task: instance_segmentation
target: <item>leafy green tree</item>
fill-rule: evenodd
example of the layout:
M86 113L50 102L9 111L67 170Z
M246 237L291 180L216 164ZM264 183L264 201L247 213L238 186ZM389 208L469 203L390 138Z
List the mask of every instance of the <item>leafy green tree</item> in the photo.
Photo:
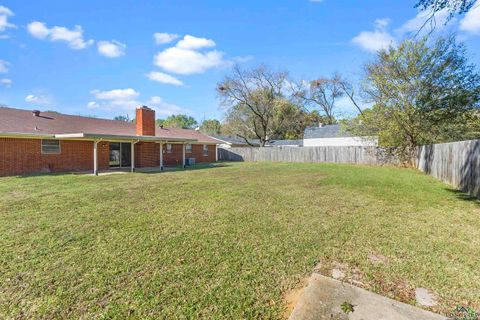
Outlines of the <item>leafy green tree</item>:
M196 120L193 117L182 114L178 114L180 115L173 115L169 116L165 119L156 119L157 125L166 127L171 128L176 128L191 129L195 128L198 124Z
M119 115L117 116L116 117L115 115L114 120L120 121L129 122L130 120L127 114L126 116L123 115Z
M211 119L209 120L203 120L200 126L200 132L201 132L208 135L217 135L221 134L222 128L221 122L215 119Z
M305 129L310 126L317 125L320 123L327 123L329 119L327 116L321 116L317 110L310 112L301 106L295 104L287 100L285 100L277 106L273 120L274 127L271 139L302 139Z
M365 94L373 104L372 109L364 110L363 114L354 119L348 129L355 134L367 136L378 136L380 145L395 147L395 151L405 163L413 164L416 154L416 147L420 145L454 140L463 137L472 137L478 125L478 110L480 98L480 77L474 66L468 63L463 44L456 44L454 36L446 38L440 38L430 44L426 38L419 40L405 40L396 48L392 47L380 51L373 62L366 65Z

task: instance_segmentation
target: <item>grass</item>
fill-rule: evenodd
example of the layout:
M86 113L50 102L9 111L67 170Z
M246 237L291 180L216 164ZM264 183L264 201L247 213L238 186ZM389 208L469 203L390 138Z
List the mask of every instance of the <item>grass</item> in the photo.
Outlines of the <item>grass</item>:
M54 175L0 178L0 318L156 319L160 318L259 319L282 319L285 310L284 295L296 286L320 261L325 264L340 263L348 268L368 289L414 304L412 293L415 287L429 288L438 294L440 304L434 311L446 313L458 304L480 308L480 204L449 190L447 186L415 170L326 164L308 164L227 163L208 169L146 174L138 173L95 177L87 175ZM367 258L372 254L385 256L386 263L375 263Z

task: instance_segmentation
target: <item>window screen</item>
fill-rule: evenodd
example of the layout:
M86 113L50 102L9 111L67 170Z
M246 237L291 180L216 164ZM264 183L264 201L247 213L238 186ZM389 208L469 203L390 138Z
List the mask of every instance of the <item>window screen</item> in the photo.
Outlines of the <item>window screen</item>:
M42 140L41 149L42 154L59 154L60 152L60 141L58 140Z
M186 144L185 146L186 152L187 152L191 153L192 151L192 145L190 144Z
M167 144L166 149L167 149L167 153L172 153L172 144Z
M204 156L208 156L209 148L208 150L208 145L203 145L203 154Z

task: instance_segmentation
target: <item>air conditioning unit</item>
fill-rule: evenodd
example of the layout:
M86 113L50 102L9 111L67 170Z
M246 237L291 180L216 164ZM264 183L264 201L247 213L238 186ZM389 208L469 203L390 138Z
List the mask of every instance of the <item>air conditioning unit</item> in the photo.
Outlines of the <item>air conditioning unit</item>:
M185 160L185 164L190 166L195 165L196 161L196 158L186 158Z

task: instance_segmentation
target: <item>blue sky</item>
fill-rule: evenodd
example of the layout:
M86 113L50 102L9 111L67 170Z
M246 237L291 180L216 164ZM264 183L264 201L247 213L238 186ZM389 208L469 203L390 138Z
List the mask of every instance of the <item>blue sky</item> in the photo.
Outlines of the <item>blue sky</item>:
M337 71L356 81L361 77L363 63L373 58L376 50L411 34L424 21L424 14L413 8L415 1L366 0L362 1L307 0L275 1L114 1L48 1L0 0L0 103L19 108L53 110L65 113L111 118L116 115L132 114L137 104L146 104L155 108L158 118L174 113L187 113L199 120L206 118L221 118L223 113L215 92L216 85L236 62L245 68L263 64L278 70L287 70L293 79L299 80L327 76ZM437 19L437 32L457 32L457 37L465 42L472 62L480 65L480 5L466 15L453 20L447 26L443 26L444 12ZM346 102L341 105L343 111L349 113L353 110Z

